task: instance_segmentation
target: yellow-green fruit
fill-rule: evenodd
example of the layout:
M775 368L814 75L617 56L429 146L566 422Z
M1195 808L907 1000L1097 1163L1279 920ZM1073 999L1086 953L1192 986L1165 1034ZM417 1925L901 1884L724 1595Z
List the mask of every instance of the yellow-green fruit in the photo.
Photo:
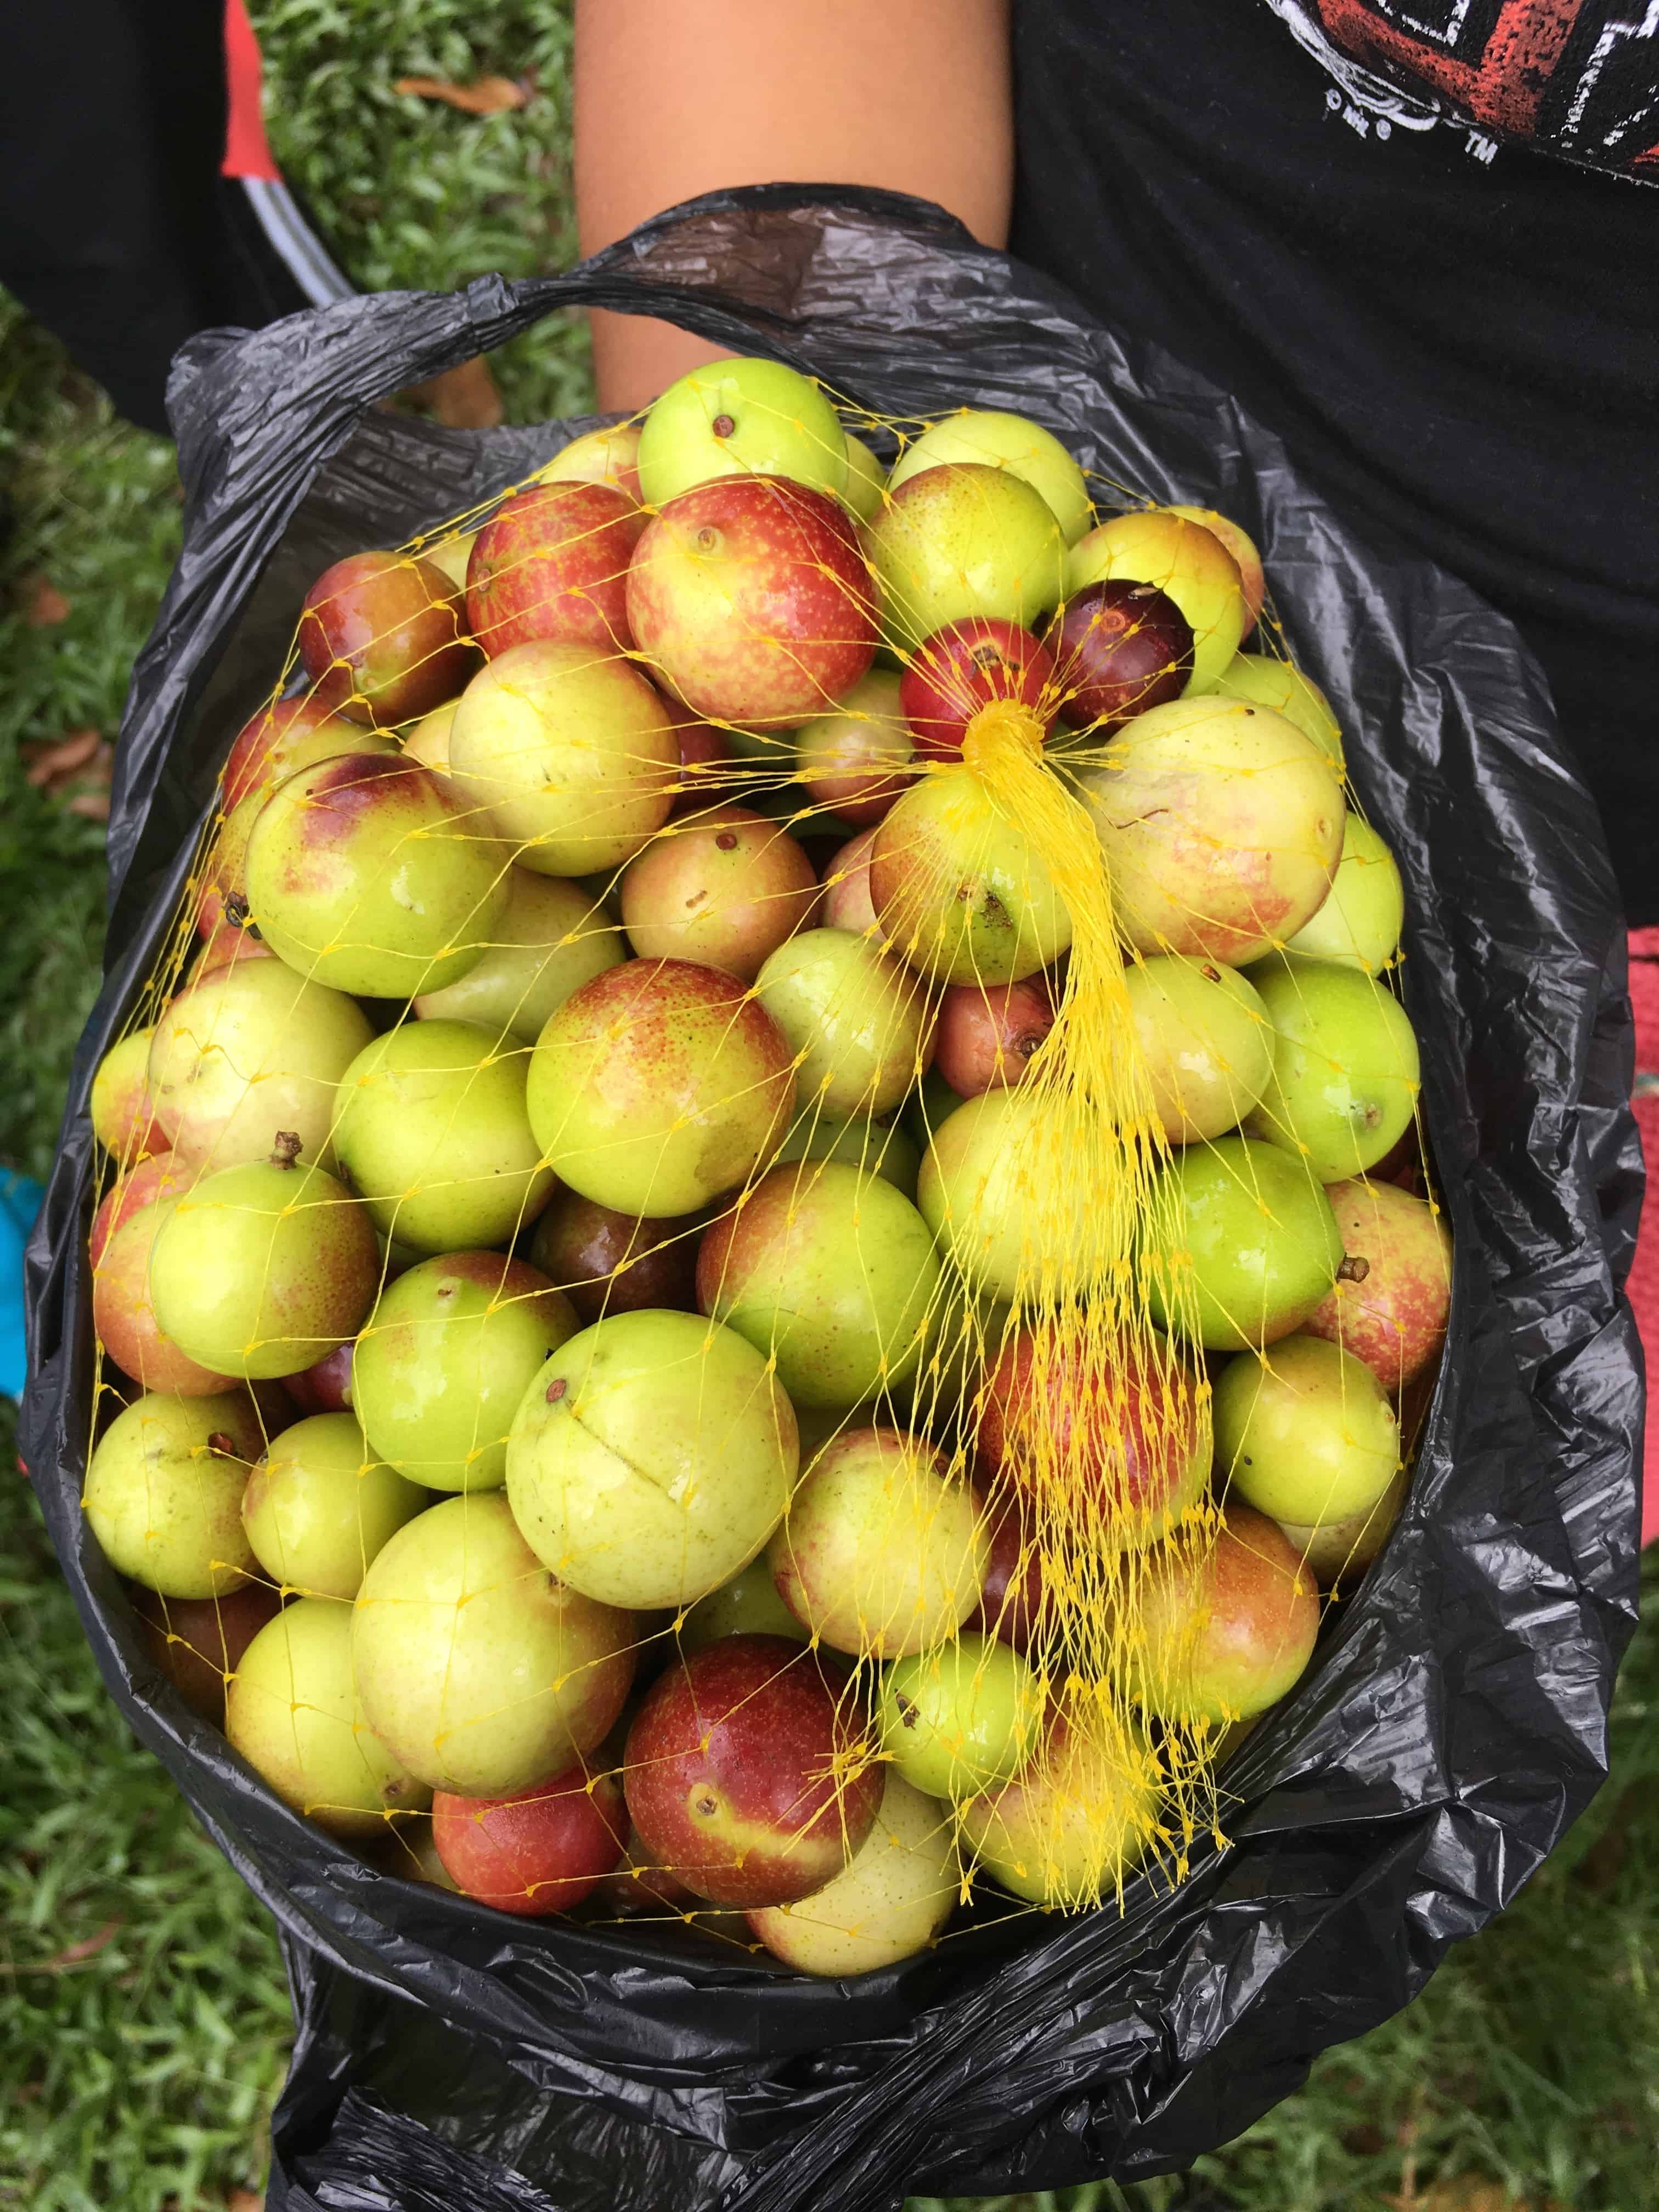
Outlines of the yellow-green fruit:
M280 959L308 979L343 992L403 998L456 981L483 955L506 904L507 886L495 846L480 837L450 782L402 756L353 752L292 775L272 792L251 827L246 854L250 919Z
M1166 1169L1141 1246L1142 1268L1151 1316L1164 1328L1181 1328L1189 1318L1203 1346L1214 1350L1254 1349L1284 1338L1312 1316L1329 1291L1344 1255L1341 1234L1329 1200L1308 1166L1274 1146L1231 1134L1177 1153Z
M248 1477L240 1509L248 1541L264 1572L276 1583L313 1597L345 1599L355 1596L368 1565L393 1533L431 1502L428 1493L373 1456L353 1413L331 1412L301 1420L275 1439Z
M738 1633L757 1633L787 1637L804 1642L807 1634L780 1597L764 1552L731 1580L691 1606L678 1632L679 1650L686 1656L726 1637Z
M1368 975L1378 975L1398 948L1404 917L1404 890L1399 869L1385 842L1360 817L1350 812L1346 817L1341 858L1328 897L1309 921L1285 943L1289 953L1355 968Z
M896 1109L919 1079L931 1054L934 1016L925 986L913 969L887 957L866 939L834 928L810 929L785 941L763 962L755 983L756 996L782 1031L795 1057L798 1101L834 1115L886 1115Z
M979 1602L989 1563L989 1537L969 1488L951 1476L944 1457L924 1440L887 1427L846 1432L824 1448L804 1477L767 1554L779 1591L800 1623L836 1650L889 1660L926 1650L953 1635Z
M1154 1834L1161 1805L1162 1778L1156 1755L1139 1730L1117 1722L1108 1711L1073 1703L1058 1717L1043 1754L999 1790L970 1799L958 1808L961 1833L975 1864L1012 1894L1052 1909L1082 1910L1114 1897L1138 1865Z
M961 1106L935 1131L919 1177L917 1206L940 1244L975 1295L1021 1304L1042 1304L1083 1292L1108 1278L1127 1248L1127 1224L1101 1200L1089 1165L1083 1109L1017 1089L990 1091Z
M265 1447L262 1426L250 1395L240 1390L185 1400L154 1394L141 1396L118 1415L93 1452L84 1486L82 1505L100 1547L116 1570L169 1599L205 1599L227 1595L258 1568L242 1525L240 1506L250 1466Z
M1309 1528L1341 1523L1369 1512L1387 1492L1401 1465L1397 1419L1380 1382L1360 1359L1323 1339L1296 1333L1259 1353L1243 1352L1227 1364L1215 1387L1213 1410L1217 1470L1229 1478L1233 1492L1273 1519Z
M942 1647L901 1659L884 1671L878 1705L883 1748L908 1782L933 1798L959 1799L999 1787L1023 1767L1040 1741L1048 1700L1046 1686L1008 1644L978 1634L964 1634Z
M848 469L846 487L842 497L858 520L868 522L881 507L887 473L869 447L855 433L846 433Z
M1397 1522L1410 1486L1410 1469L1402 1466L1382 1496L1373 1504L1346 1520L1319 1526L1288 1522L1279 1524L1289 1542L1324 1589L1352 1593L1373 1560L1377 1557Z
M1261 1103L1248 1121L1249 1130L1304 1161L1322 1184L1352 1177L1382 1161L1411 1124L1419 1089L1419 1057L1414 1031L1403 1009L1382 984L1351 968L1297 957L1261 963L1251 974L1275 1030L1273 1073Z
M432 1792L399 1765L370 1729L354 1680L351 1657L351 1610L347 1605L324 1598L302 1598L287 1606L250 1643L231 1678L227 1693L226 1732L231 1742L284 1802L331 1833L349 1839L383 1834L392 1817L423 1812Z
M1240 965L1274 950L1313 916L1328 895L1340 857L1344 813L1338 777L1329 759L1298 730L1268 708L1208 697L1182 699L1136 715L1075 780L1092 812L1110 881L1115 917L1138 950Z
M471 1796L513 1795L562 1769L602 1741L618 1717L632 1680L635 1627L630 1615L592 1601L547 1572L525 1541L501 1492L484 1492L444 1499L399 1529L371 1565L352 1611L352 1651L357 1684L369 1723L397 1760L432 1787Z
M1072 918L1036 842L1008 821L981 780L969 768L953 766L932 773L895 803L875 832L869 868L870 896L882 937L891 951L937 982L995 987L1019 981L1052 963L1072 942Z
M890 475L889 489L893 489L925 470L945 464L968 463L999 467L1029 483L1041 496L1059 523L1066 545L1075 544L1091 526L1091 500L1081 468L1060 441L1039 424L1013 413L963 409L933 423L902 450Z
M465 977L440 991L422 994L413 1001L416 1016L470 1022L533 1046L546 1022L575 988L628 957L627 941L605 914L574 883L514 866L508 870L508 900L494 939Z
M740 357L700 365L672 385L653 404L641 428L637 458L640 496L647 506L659 507L685 490L718 477L734 475L782 477L842 498L848 489L847 440L838 418L819 386L784 364L757 357Z
M482 1249L504 1243L537 1216L554 1188L553 1172L544 1164L527 1114L526 1055L509 1043L504 1056L489 1030L466 1022L434 1020L408 1023L371 1042L341 1078L333 1132L334 1148L342 1169L380 1231L423 1254Z
M977 464L947 464L925 470L888 495L862 535L879 589L884 635L903 657L947 623L981 616L1034 628L1059 602L1063 589L1065 544L1059 524L1042 496L1007 469Z
M642 847L668 817L678 778L679 748L670 712L647 679L627 659L601 654L587 646L535 640L493 657L469 684L456 709L449 739L451 776L477 811L472 827L508 842L518 864L538 873L574 877L618 866Z
M952 1820L936 1801L915 1790L897 1773L889 1773L875 1824L843 1871L822 1889L791 1905L758 1908L747 1915L749 1927L775 1956L798 1972L842 1978L874 1971L927 1948L943 1929L960 1895L961 1875Z
M374 1035L368 1019L352 998L296 975L283 961L261 959L215 970L174 997L158 1019L149 1055L149 1082L158 1120L179 1161L222 1168L269 1157L280 1131L298 1136L303 1157L317 1159L326 1146L339 1079Z
M143 1151L154 1149L157 1138L144 1142L150 1116L147 1089L148 1064L155 1031L151 1026L130 1032L103 1056L94 1076L88 1106L94 1133L100 1143L118 1159L130 1165Z
M149 1285L156 1322L165 1336L210 1371L256 1379L278 1378L308 1367L356 1334L371 1308L380 1274L380 1255L368 1217L335 1176L277 1154L269 1161L247 1163L207 1176L172 1203L150 1253Z
M1167 508L1152 508L1121 514L1087 533L1073 546L1066 562L1065 584L1068 598L1094 582L1117 577L1157 586L1176 603L1194 630L1194 660L1188 693L1209 691L1237 653L1249 614L1239 565L1209 528Z
M793 1412L761 1354L734 1332L702 1316L646 1309L603 1318L559 1349L527 1389L508 1438L507 1490L515 1520L534 1553L562 1582L607 1604L639 1608L687 1606L720 1588L754 1558L781 1518L798 1468L798 1439Z
M1237 970L1212 963L1162 956L1126 966L1125 979L1157 1116L1170 1142L1182 1145L1218 1136L1238 1125L1261 1098L1272 1076L1274 1033L1258 992Z
M1212 687L1216 695L1267 708L1285 717L1324 751L1340 770L1345 763L1340 726L1323 690L1291 662L1261 654L1240 653L1227 665Z
M471 1492L500 1487L506 1479L507 1434L526 1391L551 1352L576 1333L579 1325L570 1301L537 1269L495 1252L460 1250L413 1266L384 1290L355 1347L352 1366L352 1407L374 1449L410 1480L431 1490Z
M439 774L449 773L449 738L459 698L429 712L410 727L402 741L404 756Z

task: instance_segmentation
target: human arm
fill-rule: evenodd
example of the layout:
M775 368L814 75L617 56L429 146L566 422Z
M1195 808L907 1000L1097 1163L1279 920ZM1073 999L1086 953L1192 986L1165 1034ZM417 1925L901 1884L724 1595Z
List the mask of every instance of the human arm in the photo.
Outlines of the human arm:
M580 248L590 254L661 210L718 187L775 181L879 185L939 201L988 245L1006 241L1012 181L1012 106L1008 0L576 0L575 181ZM642 406L668 381L718 349L660 321L598 313L592 318L598 404L606 410Z

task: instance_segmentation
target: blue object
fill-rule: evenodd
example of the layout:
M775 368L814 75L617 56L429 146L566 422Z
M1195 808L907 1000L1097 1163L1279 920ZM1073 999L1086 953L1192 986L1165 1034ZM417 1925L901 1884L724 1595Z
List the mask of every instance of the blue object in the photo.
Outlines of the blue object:
M0 1395L21 1398L27 1371L24 1322L23 1251L43 1198L42 1186L26 1176L0 1170Z

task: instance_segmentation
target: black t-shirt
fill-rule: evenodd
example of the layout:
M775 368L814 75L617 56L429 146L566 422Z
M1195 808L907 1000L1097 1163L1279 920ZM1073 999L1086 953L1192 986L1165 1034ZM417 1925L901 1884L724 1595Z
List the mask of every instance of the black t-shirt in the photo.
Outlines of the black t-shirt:
M1282 437L1304 471L1354 519L1458 572L1518 623L1549 673L1561 720L1600 800L1632 923L1659 922L1659 6L1650 0L1014 0L1018 161L1013 250L1077 290L1109 322L1162 344L1226 388Z

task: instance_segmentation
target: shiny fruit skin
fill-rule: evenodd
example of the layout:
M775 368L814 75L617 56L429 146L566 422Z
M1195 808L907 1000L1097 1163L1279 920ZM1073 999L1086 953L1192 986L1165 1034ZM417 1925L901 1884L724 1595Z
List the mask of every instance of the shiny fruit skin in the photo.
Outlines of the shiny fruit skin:
M1362 818L1351 812L1346 817L1341 857L1328 898L1306 924L1287 941L1286 951L1292 955L1322 959L1356 969L1370 976L1380 974L1399 948L1405 913L1404 888L1399 868L1385 842Z
M149 1063L155 1029L150 1025L131 1031L105 1054L94 1076L88 1108L94 1135L100 1145L126 1169L163 1144L164 1133L155 1121L148 1078Z
M133 1217L147 1206L182 1194L200 1171L187 1164L177 1163L171 1150L164 1149L148 1154L107 1189L94 1214L88 1237L88 1256L95 1275L111 1237Z
M299 1136L303 1157L316 1158L327 1144L338 1081L374 1033L352 998L299 977L281 960L242 963L202 977L174 997L158 1021L149 1061L149 1079L160 1124L180 1166L221 1168L269 1157L279 1131Z
M1019 981L1050 963L1071 945L1072 918L1034 842L1006 819L979 779L964 767L944 767L900 799L875 830L869 870L870 896L878 927L889 947L917 970L942 983L997 986Z
M1239 525L1216 511L1194 505L1172 503L1166 511L1207 528L1238 565L1246 606L1246 619L1243 635L1248 639L1255 626L1265 604L1266 581L1261 554L1252 537Z
M156 1235L150 1261L150 1283L157 1323L190 1356L225 1372L255 1380L275 1378L306 1367L356 1333L371 1308L380 1276L380 1257L368 1215L337 1179L322 1169L275 1160L238 1165L204 1177L172 1205Z
M1032 1506L1045 1504L1051 1522L1065 1510L1076 1537L1091 1536L1101 1550L1142 1548L1161 1539L1204 1492L1213 1448L1207 1399L1188 1362L1162 1342L1157 1352L1126 1341L1108 1352L1059 1317L1011 1334L987 1370L981 1394L977 1449L980 1473L993 1492L1012 1484ZM1055 1465L1068 1493L1065 1502L1043 1494L1043 1470Z
M1196 694L1208 690L1237 653L1249 616L1239 564L1212 531L1170 509L1156 507L1119 514L1089 532L1071 550L1065 569L1067 596L1074 596L1093 582L1121 579L1154 585L1175 602L1191 628L1194 638L1194 668L1188 689Z
M796 1099L791 1049L776 1024L738 979L717 969L680 960L629 962L582 987L553 1015L532 1056L528 1089L530 1121L547 1161L563 1182L602 1206L651 1219L686 1214L741 1184L786 1130Z
M548 1020L573 990L628 957L627 941L579 884L514 866L507 869L508 899L491 945L462 978L442 989L420 994L412 1003L416 1018L468 1021L532 1046Z
M888 478L890 491L930 468L958 463L999 467L1025 483L1042 497L1060 526L1066 545L1075 543L1090 527L1091 505L1085 477L1073 455L1052 433L1028 418L1006 411L962 409L938 419L903 447Z
M954 985L944 993L939 1004L934 1061L944 1079L963 1099L1019 1083L1056 1018L1046 978L1039 976L999 987Z
M842 1873L816 1893L794 1904L758 1908L747 1914L750 1929L774 1955L798 1972L842 1978L886 1966L930 1948L946 1923L961 1893L961 1871L951 1820L939 1806L889 1769L878 1813L867 1837Z
M384 1289L356 1343L353 1376L354 1409L374 1449L410 1482L434 1491L469 1492L499 1488L506 1479L507 1437L520 1401L551 1352L576 1333L579 1323L569 1301L534 1267L489 1250L454 1252L419 1263Z
M1327 1297L1303 1325L1307 1334L1340 1344L1367 1365L1394 1396L1427 1371L1444 1342L1450 1302L1452 1244L1439 1209L1395 1185L1358 1178L1327 1186L1347 1258L1357 1265L1340 1274Z
M1114 578L1085 586L1065 602L1045 635L1054 661L1060 718L1073 727L1115 727L1138 714L1182 697L1190 684L1194 663L1193 629L1174 601L1155 586Z
M234 1388L219 1395L185 1400L161 1394L144 1395L123 1409L100 1438L88 1464L82 1499L88 1524L114 1569L169 1600L215 1598L228 1595L257 1573L257 1564L240 1523L240 1501L250 1466L264 1449L264 1433L249 1394Z
M755 995L793 1048L799 1099L834 1114L882 1116L895 1111L932 1062L934 1024L927 992L913 969L886 956L873 941L833 927L805 930L782 944L767 958L756 980Z
M1126 963L1125 980L1157 1118L1171 1144L1182 1145L1212 1139L1236 1127L1258 1103L1272 1079L1275 1035L1261 995L1249 978L1224 964L1166 956Z
M1058 521L1039 493L1009 471L978 464L952 463L926 469L890 491L865 533L872 568L879 588L883 635L902 656L951 623L980 617L1011 622L1030 630L1059 603L1064 588L1065 545Z
M981 1515L989 1537L989 1560L980 1604L964 1626L980 1633L996 1638L1022 1654L1029 1650L1043 1609L1041 1552L1033 1540L1017 1492L1000 1486L981 1492Z
M344 1412L349 1407L356 1340L343 1343L307 1368L282 1378L282 1387L302 1415Z
M344 1601L355 1597L368 1564L391 1535L430 1502L428 1493L373 1456L352 1413L315 1415L293 1424L271 1443L248 1476L241 1508L245 1531L261 1567L274 1583L308 1596Z
M476 660L458 619L457 595L450 578L428 560L395 552L369 551L349 556L329 568L306 594L298 629L301 664L314 684L340 684L337 669L349 680L337 702L340 714L362 723L393 724L426 714L459 691Z
M637 504L641 500L637 466L641 433L638 423L624 422L586 433L574 439L534 473L536 482L602 483L619 490Z
M915 742L900 703L900 678L886 668L872 668L832 708L802 725L795 735L797 775L815 803L850 823L864 826L879 821L914 779Z
M1380 1554L1399 1518L1410 1488L1411 1470L1402 1465L1386 1491L1370 1507L1344 1521L1316 1527L1286 1522L1278 1524L1293 1548L1323 1589L1337 1594L1352 1594L1372 1562Z
M1052 727L1059 705L1055 664L1048 648L1029 630L1013 623L975 617L949 624L927 638L908 663L900 679L900 702L920 757L960 757L968 726L981 709L997 702L1026 707L1045 733Z
M1293 957L1261 963L1251 975L1275 1030L1273 1073L1247 1128L1305 1163L1324 1184L1361 1175L1383 1160L1412 1124L1420 1087L1419 1056L1415 1034L1406 1012L1383 985L1352 968Z
M471 1798L441 1791L434 1794L432 1812L434 1843L440 1860L460 1893L509 1914L537 1918L569 1911L599 1887L623 1859L629 1824L621 1788L609 1775L589 1775L580 1763L522 1792L506 1797Z
M871 828L836 849L823 875L824 895L819 925L870 938L878 945L881 939L870 893L870 866L875 833Z
M608 1316L559 1348L526 1390L508 1437L506 1494L524 1540L552 1571L598 1601L642 1610L691 1604L726 1582L757 1553L781 1518L799 1465L798 1433L793 1408L759 1353L735 1332L696 1316L651 1310Z
M535 1225L529 1249L532 1263L563 1292L583 1327L608 1315L653 1308L694 1311L700 1217L647 1220L598 1205L571 1188L557 1189Z
M754 356L702 363L670 385L652 404L640 429L635 460L643 501L656 508L696 487L725 479L778 478L838 500L848 491L847 438L820 384L782 363Z
M536 1218L555 1186L553 1173L542 1160L527 1109L526 1054L510 1041L503 1051L488 1030L464 1022L434 1019L408 1023L371 1042L340 1078L331 1138L342 1171L380 1232L423 1255L483 1249L506 1242Z
M726 1583L696 1602L686 1613L677 1638L681 1654L686 1658L732 1634L763 1634L805 1644L808 1634L789 1611L778 1592L764 1552Z
M1347 1521L1375 1506L1400 1468L1400 1428L1382 1385L1364 1364L1331 1342L1297 1331L1259 1353L1242 1352L1226 1364L1214 1387L1217 1475L1229 1484L1229 1492L1276 1521L1315 1527Z
M647 1850L697 1894L716 1904L753 1909L805 1898L839 1875L874 1825L884 1785L881 1767L859 1754L859 1740L839 1691L814 1656L788 1639L747 1635L726 1638L665 1670L647 1695L629 1731L623 1777L629 1814Z
M1195 1562L1172 1546L1143 1583L1141 1603L1147 1705L1158 1715L1221 1726L1264 1712L1296 1686L1312 1657L1321 1617L1316 1583L1277 1524L1245 1504L1230 1504L1216 1547L1207 1560Z
M191 1358L163 1330L155 1311L152 1280L154 1245L173 1210L175 1199L168 1196L143 1206L110 1236L93 1267L93 1319L95 1335L117 1368L148 1389L195 1400L234 1389L236 1376Z
M927 1320L938 1298L940 1272L931 1235L913 1204L883 1178L844 1163L820 1161L775 1167L750 1188L743 1205L722 1213L703 1236L697 1261L698 1304L775 1363L778 1379L796 1406L848 1407L908 1379L921 1359Z
M817 878L802 848L781 825L746 807L717 802L698 813L683 815L629 864L621 882L623 921L635 954L645 959L677 958L720 968L751 981L769 954L809 921L818 897Z
M327 1832L348 1838L370 1838L385 1832L389 1816L422 1812L431 1792L407 1771L368 1727L352 1669L350 1613L347 1606L322 1598L301 1598L287 1606L252 1640L228 1689L225 1728L230 1741L283 1801Z
M404 1526L372 1562L352 1613L353 1663L370 1725L400 1761L432 1787L471 1796L511 1795L524 1790L602 1742L623 1708L634 1673L635 1624L630 1614L592 1602L546 1572L521 1537L500 1492L445 1498Z
M479 532L469 558L466 587L467 626L489 657L538 639L588 646L598 652L627 652L633 647L626 614L627 568L647 518L623 492L605 484L542 482L512 495Z
M221 804L228 814L255 791L268 790L303 765L357 749L363 733L363 723L339 712L319 689L269 702L249 718L234 739L221 776Z
M495 847L477 836L471 810L449 781L401 757L353 752L300 772L272 792L254 821L247 843L247 898L252 920L283 963L307 979L346 993L404 998L456 981L483 957L507 903L507 884Z
M1089 1178L1069 1172L1076 1148L1076 1122L1063 1104L1020 1086L990 1091L958 1106L934 1127L918 1182L917 1205L937 1239L976 1296L1006 1301L1066 1298L1081 1294L1119 1264L1121 1222L1097 1203Z
M1310 739L1272 710L1211 698L1187 698L1134 717L1077 777L1104 852L1118 924L1137 950L1241 965L1274 950L1316 913L1328 894L1340 858L1344 815L1340 783L1332 763Z
M850 518L834 499L781 478L721 477L672 498L652 520L635 549L629 575L627 612L641 653L672 694L701 717L756 730L792 729L830 710L870 669L877 636L870 575Z
M1267 708L1287 719L1324 752L1340 774L1345 769L1342 732L1328 697L1317 684L1291 662L1265 654L1240 653L1228 665L1213 687L1215 695Z
M882 1745L899 1772L914 1788L935 1799L956 1800L1000 1786L1025 1765L1043 1734L1047 1686L1005 1643L966 1631L940 1649L897 1661L884 1672L878 1704Z
M1340 1232L1326 1194L1308 1168L1278 1148L1251 1139L1227 1136L1178 1154L1164 1172L1171 1181L1176 1218L1172 1228L1184 1255L1176 1264L1151 1250L1142 1252L1148 1304L1153 1320L1165 1328L1191 1299L1200 1344L1212 1350L1243 1350L1270 1344L1297 1329L1328 1293L1344 1255Z
M639 852L667 819L679 786L679 746L672 710L632 661L584 646L540 638L495 654L473 678L458 704L450 732L450 775L470 804L472 831L493 830L518 866L539 874L576 877L608 872Z
M1000 1789L967 1800L957 1808L964 1856L1010 1893L1046 1908L1079 1910L1113 1899L1139 1863L1158 1824L1163 1784L1158 1760L1137 1728L1113 1724L1097 1712L1084 1717L1062 1704L1052 1723L1046 1745L1015 1778Z
M768 1553L778 1592L803 1626L837 1651L890 1662L951 1638L981 1601L990 1544L972 1490L952 1475L944 1455L924 1440L886 1426L845 1431L824 1447L805 1474Z

